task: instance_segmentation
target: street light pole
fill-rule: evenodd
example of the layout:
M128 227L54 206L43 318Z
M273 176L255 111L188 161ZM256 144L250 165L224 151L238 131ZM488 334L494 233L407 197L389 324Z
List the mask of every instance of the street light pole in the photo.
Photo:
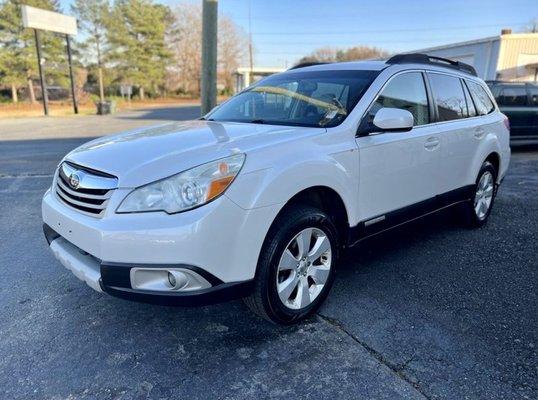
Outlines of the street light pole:
M201 87L201 114L204 115L216 106L217 90L216 86L217 66L217 40L218 18L218 0L203 0L202 31L202 64Z

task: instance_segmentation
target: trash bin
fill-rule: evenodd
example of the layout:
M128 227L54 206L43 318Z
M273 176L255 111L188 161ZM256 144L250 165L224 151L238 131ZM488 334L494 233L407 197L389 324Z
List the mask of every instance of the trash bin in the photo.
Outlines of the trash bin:
M111 114L115 112L116 104L114 101L105 101L103 102L99 102L95 103L97 108L97 113L98 115L102 115Z

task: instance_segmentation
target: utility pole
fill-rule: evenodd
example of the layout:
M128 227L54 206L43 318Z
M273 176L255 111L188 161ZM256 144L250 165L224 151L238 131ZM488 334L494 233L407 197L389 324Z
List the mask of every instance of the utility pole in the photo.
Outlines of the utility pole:
M249 0L248 7L248 12L249 32L249 64L250 70L249 74L252 75L253 73L253 56L252 41L251 20L251 0ZM251 80L251 76L249 80L250 82Z
M203 0L202 31L202 64L201 87L201 112L202 116L206 114L216 106L217 90L216 84L217 68L217 40L218 18L218 0Z

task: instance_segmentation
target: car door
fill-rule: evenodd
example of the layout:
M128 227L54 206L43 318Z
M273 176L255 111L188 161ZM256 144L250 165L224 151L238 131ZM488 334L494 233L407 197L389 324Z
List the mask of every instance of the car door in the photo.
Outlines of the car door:
M391 220L387 213L395 212L435 196L438 192L438 173L440 150L440 140L435 127L430 125L431 113L423 71L407 71L395 75L388 81L369 108L360 124L358 139L360 175L359 180L359 212L361 219L368 225L378 221ZM398 108L410 111L414 118L414 127L409 132L379 132L372 122L376 112L383 107Z
M445 194L463 187L467 184L466 180L480 140L485 136L485 132L482 128L480 118L468 118L469 114L465 92L466 88L458 76L439 72L427 72L436 111L438 132L441 142L442 150L440 154L440 161L438 182L441 194Z

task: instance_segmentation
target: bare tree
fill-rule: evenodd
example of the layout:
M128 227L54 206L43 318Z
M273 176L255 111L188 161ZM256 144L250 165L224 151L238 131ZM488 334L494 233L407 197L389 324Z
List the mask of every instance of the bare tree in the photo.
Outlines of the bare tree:
M333 62L337 61L337 57L338 49L330 46L325 46L327 47L322 47L315 50L310 54L300 59L298 63L321 62Z
M199 93L200 89L199 85L201 70L201 37L202 33L201 14L201 9L198 5L190 4L182 4L174 9L174 20L169 35L169 40L173 54L174 61L177 66L174 71L177 78L178 87L187 92L195 92Z
M200 94L201 56L202 13L200 5L190 4L181 4L174 9L174 21L168 35L168 41L174 54L175 67L169 69L168 80L170 85L189 93ZM248 46L246 35L232 20L224 16L219 18L219 30L218 55L219 75L226 88L231 89L233 84L233 72L245 59Z
M337 54L337 61L348 61L369 59L387 57L389 53L382 49L376 47L364 46L357 46L344 50L339 50Z
M386 57L389 53L387 51L375 47L365 46L357 46L346 49L340 49L332 47L322 47L317 49L310 54L300 59L298 63L317 62L333 62L348 61Z
M525 32L532 33L537 33L538 31L538 18L535 18L532 20L525 26L523 31Z
M99 87L100 101L105 102L103 79L103 57L106 52L108 44L106 38L107 28L107 24L110 18L110 6L108 0L94 0L90 1L84 0L75 0L71 7L72 11L77 17L79 26L81 30L85 35L85 40L80 45L82 50L86 50L86 57L95 60L97 65L99 81Z
M227 17L222 17L219 22L218 62L219 66L219 71L226 89L231 91L233 87L233 73L246 59L249 42L246 35L232 20Z

